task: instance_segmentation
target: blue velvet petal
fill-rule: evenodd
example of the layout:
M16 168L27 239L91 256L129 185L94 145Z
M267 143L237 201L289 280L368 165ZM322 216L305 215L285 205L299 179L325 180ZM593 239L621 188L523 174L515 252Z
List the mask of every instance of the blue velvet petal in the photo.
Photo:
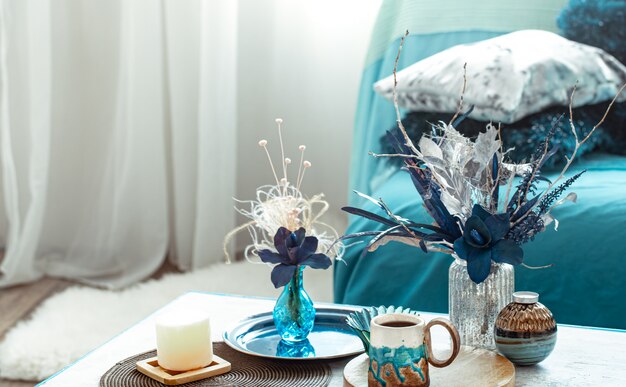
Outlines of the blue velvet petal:
M492 240L489 230L485 224L478 216L472 215L466 222L464 228L464 236L465 242L475 247L484 247L488 245ZM474 235L472 235L472 230L474 230L481 236L478 238Z
M257 252L258 255L262 262L266 263L270 263L274 264L279 263L287 263L289 262L288 257L283 256L279 254L268 249L264 249Z
M299 247L290 247L289 249L288 247L288 252L289 264L293 264L293 265L297 264L297 255L299 251Z
M274 244L279 254L284 256L288 256L288 252L286 242L291 233L292 232L284 227L280 227L277 231L274 237Z
M495 214L485 219L484 222L488 229L491 236L493 242L500 240L509 232L510 226L510 217L509 213L505 212L500 214Z
M290 281L294 274L297 267L298 266L292 265L279 264L272 269L271 276L271 280L275 287L278 288L286 285Z
M298 255L300 248L303 243L305 239L306 230L302 227L297 230L291 233L288 239L287 244L287 250L289 259L291 264L296 264L298 261Z
M480 219L484 221L487 218L492 215L492 214L478 204L475 204L472 209L472 216L476 216L480 218Z
M313 254L317 251L318 243L318 239L313 236L309 236L304 239L302 244L299 248L296 254L296 263L300 263L312 254Z
M302 227L297 230L293 232L290 239L292 244L288 247L299 247L303 242L305 238L306 230Z
M514 242L510 240L501 240L492 247L492 254L491 258L496 262L501 263L507 263L513 265L518 265L522 263L524 253L522 248Z
M483 238L477 230L472 229L469 233L473 242L475 242L477 246L484 246L486 243L485 238Z
M466 259L468 262L473 261L479 259L484 259L488 256L490 260L491 258L491 248L477 248L466 244L467 246L468 254Z
M314 254L305 259L301 264L308 266L314 269L326 269L332 265L332 262L330 258L324 254L318 253L319 254Z
M490 272L491 264L491 253L490 249L474 249L470 255L467 261L467 269L470 279L474 282L478 284L484 281L488 276Z
M460 237L454 241L454 250L459 258L466 260L469 255L469 249L472 249L472 247L466 243L463 237Z

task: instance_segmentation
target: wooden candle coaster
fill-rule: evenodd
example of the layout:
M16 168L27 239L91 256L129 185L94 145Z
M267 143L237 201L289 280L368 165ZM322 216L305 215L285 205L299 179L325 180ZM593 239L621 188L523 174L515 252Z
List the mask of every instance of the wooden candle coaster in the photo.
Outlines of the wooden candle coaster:
M167 370L159 366L157 357L153 357L136 362L136 367L139 372L153 379L166 385L179 385L227 373L231 370L231 364L227 361L219 357L214 355L213 360L211 364L203 368L187 371L173 371Z

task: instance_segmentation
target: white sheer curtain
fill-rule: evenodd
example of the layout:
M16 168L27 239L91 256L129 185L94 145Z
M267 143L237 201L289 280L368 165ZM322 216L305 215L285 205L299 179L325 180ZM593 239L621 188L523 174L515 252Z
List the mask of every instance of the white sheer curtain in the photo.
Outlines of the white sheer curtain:
M173 261L185 270L222 260L221 240L235 221L231 206L214 204L229 202L234 195L235 169L237 1L178 1L20 0L0 2L0 241L6 248L0 267L0 287L33 280L45 275L68 277L111 288L125 286L149 275L160 266L168 252Z

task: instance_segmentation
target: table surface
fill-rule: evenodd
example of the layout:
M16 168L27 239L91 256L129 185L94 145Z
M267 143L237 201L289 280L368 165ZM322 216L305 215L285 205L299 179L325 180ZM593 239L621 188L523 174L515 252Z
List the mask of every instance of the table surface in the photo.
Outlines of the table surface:
M250 315L271 311L275 300L205 293L189 292L177 298L162 308L118 335L51 377L39 384L47 387L60 386L98 386L100 378L104 373L119 361L139 353L154 349L156 345L154 322L158 314L190 309L206 311L211 317L212 337L214 341L222 340L222 332L236 322ZM559 325L557 342L554 352L542 363L529 367L516 367L516 386L626 386L626 331ZM343 386L342 370L349 358L330 362L333 372L330 386ZM441 314L421 313L428 320ZM318 304L325 307L330 304Z

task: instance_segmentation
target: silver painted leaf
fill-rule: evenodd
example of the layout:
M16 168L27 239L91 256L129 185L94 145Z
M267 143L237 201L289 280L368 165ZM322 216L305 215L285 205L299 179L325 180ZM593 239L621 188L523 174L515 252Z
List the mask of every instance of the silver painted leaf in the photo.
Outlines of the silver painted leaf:
M437 144L427 136L422 136L418 144L421 152L425 158L429 157L433 157L439 159L443 159L443 154L441 150Z
M501 148L501 143L498 139L498 131L493 125L489 124L486 131L479 133L474 143L472 160L480 165L480 174L486 168L490 166L493 159L493 155Z

